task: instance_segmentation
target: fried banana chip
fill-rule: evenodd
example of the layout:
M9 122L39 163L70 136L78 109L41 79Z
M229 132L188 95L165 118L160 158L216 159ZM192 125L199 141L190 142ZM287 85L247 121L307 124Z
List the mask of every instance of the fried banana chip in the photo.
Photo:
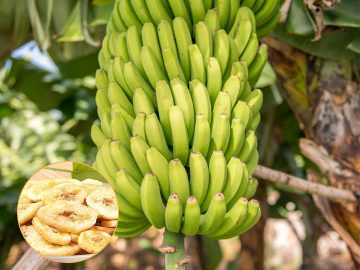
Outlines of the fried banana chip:
M111 235L114 233L115 229L115 227L111 228L100 226L93 226L92 229L105 232Z
M51 189L47 191L43 199L45 205L55 201L77 201L75 202L83 203L87 195L85 190L79 185L74 184L70 183L66 183L55 186Z
M17 209L17 216L19 225L21 225L35 216L38 210L43 204L42 202L37 202L33 203L19 203Z
M36 217L32 218L32 223L34 227L38 234L39 234L48 242L52 244L61 245L69 245L71 241L71 237L69 233L65 233L58 230L43 223Z
M31 180L31 186L24 192L26 192L26 196L31 200L35 202L39 201L43 199L45 193L52 188L58 184L53 180Z
M80 251L81 250L80 246L74 243L69 244L71 245L64 246L52 244L48 242L43 238L41 236L35 229L33 226L21 226L21 230L25 238L32 248L33 248L41 254L41 255L46 256L69 256L74 255Z
M78 241L79 246L86 251L93 254L96 253L100 252L109 242L111 238L111 237L108 233L96 230L88 230L81 233L80 234Z
M96 211L88 207L77 202L67 201L57 201L44 206L39 209L36 216L44 223L59 230L63 232L67 232L77 234L92 227L96 223L97 215Z
M101 226L109 228L115 228L117 226L118 220L104 220L102 221L101 222Z
M82 181L81 180L81 185L92 185L99 186L103 186L104 183L100 181L93 179L88 178L86 179Z
M89 195L86 197L86 201L87 205L93 209L98 213L100 219L101 218L113 220L114 220L118 218L118 209L114 191L110 189L102 189L93 192Z
M71 239L72 242L77 243L78 241L79 235L70 233Z

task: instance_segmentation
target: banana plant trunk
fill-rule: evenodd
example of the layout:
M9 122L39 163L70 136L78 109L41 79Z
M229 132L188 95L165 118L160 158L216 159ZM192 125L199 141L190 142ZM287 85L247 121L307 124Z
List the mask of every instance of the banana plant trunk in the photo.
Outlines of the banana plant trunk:
M172 233L165 229L163 236L163 243L159 249L165 256L165 270L185 270L185 265L190 263L190 259L185 255L185 236L181 233Z
M360 88L351 61L347 60L335 61L327 60L312 56L275 39L269 38L265 40L270 48L269 59L277 75L279 85L284 97L294 112L301 128L304 132L306 139L301 140L300 145L301 153L318 166L320 177L314 177L321 181L322 176L326 178L326 184L352 191L356 196L360 196ZM337 231L347 244L353 256L355 263L360 264L360 202L355 203L331 202L314 198L317 206L321 211L328 223ZM308 178L314 180L313 171L308 171Z

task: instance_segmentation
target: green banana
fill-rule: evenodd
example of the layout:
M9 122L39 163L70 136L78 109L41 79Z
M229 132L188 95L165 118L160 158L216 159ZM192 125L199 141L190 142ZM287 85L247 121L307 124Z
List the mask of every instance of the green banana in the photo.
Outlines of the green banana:
M240 94L241 86L241 81L239 77L235 75L231 75L225 83L223 87L222 91L228 93L231 103L231 109L234 107L238 100Z
M263 95L261 90L260 89L256 89L254 90L244 98L244 101L247 102L252 112L252 116L253 114L255 116L259 111L262 105L263 101Z
M103 144L106 140L107 138L101 129L99 124L98 123L94 123L91 128L91 137L93 141L97 147L99 149Z
M191 80L197 79L200 81L204 84L206 84L206 72L204 64L204 60L202 56L202 54L197 44L193 44L188 47L190 60L191 74Z
M166 229L171 232L177 233L180 231L182 222L182 212L183 212L179 197L176 193L172 193L168 198L165 210L165 219Z
M237 202L241 197L244 197L245 192L247 188L248 183L249 179L248 181L249 174L248 173L247 166L244 164L242 164L243 168L243 172L242 176L240 180L239 188L236 191L233 197L227 204L227 209L231 209Z
M102 146L100 150L101 155L106 169L107 171L111 177L111 181L109 180L110 183L115 190L117 190L119 189L118 185L115 180L115 176L118 169L113 159L112 158L110 151L110 144L111 140L106 140Z
M178 106L182 112L186 125L188 133L188 137L190 141L191 140L193 135L194 129L194 107L191 96L189 90L184 82L178 78L176 78L170 81L172 92L176 106Z
M140 185L126 173L124 169L121 169L117 172L116 177L116 181L120 188L121 186L121 194L124 198L126 200L133 206L142 211L141 205L140 190ZM120 209L122 206L121 204Z
M268 55L268 48L266 44L261 44L257 53L253 61L249 67L249 82L251 86L254 86L258 80L265 65L267 61Z
M96 85L97 89L108 89L108 80L107 75L105 70L99 69L96 72L95 77Z
M132 238L136 236L141 234L147 230L151 225L149 222L145 222L147 223L138 224L135 226L130 226L125 228L121 228L117 227L115 231L115 235L121 238Z
M171 89L167 81L163 80L164 81L158 81L156 84L156 96L160 121L168 144L172 145L171 129L170 124L169 111L172 106L174 106L174 102Z
M120 10L120 1L117 1L114 6L114 7L111 18L110 17L110 22L113 24L114 28L117 32L125 32L127 28L122 18L121 19Z
M213 8L213 1L215 0L203 0L203 3L205 10L209 10L212 6Z
M133 107L131 102L130 102L122 88L116 83L115 82L111 82L108 87L107 89L107 93L108 99L111 105L117 103L133 117L135 117L135 115Z
M175 18L183 18L187 25L187 27L191 29L192 27L192 22L191 15L187 7L187 0L167 0L169 3L173 14ZM174 31L175 33L175 28Z
M172 22L169 22L165 20L161 20L157 26L157 29L160 46L162 50L167 49L171 49L172 53L176 59L177 57L178 59L177 49L174 34L172 28Z
M204 19L206 11L202 0L188 0L191 12L192 20L193 25Z
M155 55L149 47L145 46L143 46L141 50L141 62L147 77L151 84L155 90L157 81L161 80L165 80L167 79L167 75L165 70L163 66L159 64L157 60Z
M215 8L218 10L219 16L220 27L224 29L227 25L229 19L230 13L230 1L228 0L215 0L214 3Z
M235 157L232 157L227 165L227 178L225 186L223 192L225 199L227 205L232 199L236 193L240 186L243 173L244 169L244 165L239 158Z
M155 94L152 88L142 75L141 73L133 62L129 62L124 65L124 73L126 82L129 87L134 94L135 89L140 88L144 91L151 101L151 102L155 108L156 106L156 99Z
M142 40L143 46L146 46L150 48L152 52L155 56L159 64L164 68L164 65L158 38L157 31L156 27L151 23L146 23L143 25L142 32Z
M162 128L160 122L155 113L151 113L146 116L145 127L147 141L150 146L154 147L168 160L172 159L172 154L167 145L164 133Z
M207 163L205 157L199 152L192 152L189 159L190 175L190 194L196 198L199 205L201 205L206 195L208 189L209 183L209 171Z
M153 23L152 17L151 16L147 8L145 0L131 0L131 4L138 18L141 22L143 24L148 22Z
M216 30L220 29L220 20L218 10L215 8L208 10L205 16L204 21L205 23L209 28L212 32L218 31Z
M96 165L96 169L101 173L101 175L105 177L105 178L110 184L115 191L118 191L118 187L115 185L115 181L114 177L110 174L105 166L105 162L101 154L100 148L96 156L96 162L95 160Z
M252 7L251 8L254 14L255 13L263 6L263 5L265 1L266 0L256 0Z
M132 130L132 134L133 136L137 135L141 137L145 142L146 140L146 134L145 127L146 113L141 112L137 114L135 119L134 120L133 128Z
M250 66L256 55L259 47L259 43L256 34L252 34L252 35L249 40L247 45L246 48L241 55L240 60L242 60L246 62L248 66Z
M259 159L259 155L258 151L254 151L254 152L249 159L246 164L248 168L249 173L251 176L255 170L258 164Z
M101 89L97 90L95 98L96 102L96 104L101 113L109 113L111 109L111 105L109 102L107 94L105 89Z
M249 129L256 131L257 128L259 124L261 119L261 115L259 111L255 116L252 117L251 123L249 127Z
M209 152L211 156L211 154L213 150L220 150L223 152L225 152L227 148L230 138L230 126L229 115L225 113L221 113L218 115L214 115L212 124L210 150ZM208 158L210 158L209 154L208 153Z
M115 163L118 169L124 169L129 176L131 177L139 184L141 183L143 176L136 162L131 154L124 145L123 145L118 141L112 141L110 147L110 152L112 159Z
M190 190L188 177L187 172L184 166L180 160L178 159L174 159L169 162L169 178L170 192L173 193L177 193L179 197L183 209L185 209L185 207L187 199L190 195Z
M236 0L230 0L230 4L229 2L230 8L230 13L228 21L226 28L227 32L230 32L234 24L238 10L240 7L240 1Z
M124 23L127 27L128 28L132 26L135 26L140 32L142 25L133 8L130 2L130 0L122 0L120 1L119 2L119 7L120 15Z
M146 151L150 148L148 144L139 136L135 135L130 140L131 153L136 162L136 163L140 170L143 175L151 171L146 157Z
M211 201L209 207L204 215L201 216L200 221L199 234L207 235L216 232L216 231L221 225L224 219L226 212L226 206L225 199L222 193L216 193L211 197Z
M215 57L210 57L207 62L207 87L209 94L211 102L211 105L214 105L216 99L222 87L222 73L220 65L218 61Z
M174 158L178 158L185 164L187 163L189 152L189 142L188 133L184 117L181 110L178 106L172 106L169 110L169 115L170 125L172 136L173 150L173 154Z
M192 236L198 233L199 228L200 224L200 208L198 203L195 197L194 196L190 196L187 200L184 212L184 218L181 230L182 233L186 235Z
M148 172L145 176L141 184L141 189L140 191L142 208L146 217L153 226L159 229L165 227L165 207L163 203L159 186L157 178L153 174Z
M126 37L126 32L118 33L119 32L114 32L110 34L109 47L110 52L114 57L118 57L122 58L126 62L130 60L127 46Z
M261 210L258 201L254 200L250 200L248 204L248 211L247 216L245 221L241 223L241 225L228 235L226 235L226 238L231 238L242 234L250 229L257 223L260 218L261 214Z
M259 38L263 38L265 36L275 28L279 22L280 21L281 13L280 11L277 11L275 15L264 24L258 27L257 28L257 34Z
M254 178L250 178L248 182L247 188L246 188L244 196L246 198L251 198L255 193L258 185L258 181Z
M215 233L209 235L209 237L213 238L218 239L224 236L225 235L227 235L236 228L237 224L240 224L244 222L247 217L248 209L248 200L245 198L240 198L232 208L226 212L226 213L221 226L219 227Z
M99 115L101 122L101 129L106 137L109 138L113 137L112 136L111 131L111 120L110 113L100 113Z
M194 133L192 145L192 151L195 152L199 152L205 157L207 157L209 149L211 136L211 132L210 125L208 121L206 116L202 114L196 115L196 119Z
M241 5L244 6L245 6L251 9L255 4L257 0L246 0L242 1Z
M207 117L208 122L211 123L212 112L211 109L211 102L209 93L205 85L198 80L194 80L189 83L191 95L194 106L195 111L195 115L197 115L201 114Z
M246 163L249 159L251 155L255 150L256 152L257 144L257 139L254 131L252 130L248 130L246 133L244 142L241 150L239 154L239 158L244 162Z
M185 77L186 81L189 81L190 79L191 74L190 61L189 55L188 48L192 43L191 32L192 26L189 28L186 23L184 19L180 17L176 17L173 21L173 27L177 48L180 64ZM178 2L183 1L185 0L173 0L171 1Z
M146 155L147 161L151 171L157 178L160 186L161 192L164 198L168 198L170 194L169 179L168 165L168 161L156 148L152 147L146 151Z
M111 127L112 139L117 140L122 144L129 150L130 150L129 144L128 143L130 139L131 134L126 122L124 118L121 113L116 112L112 115L111 120Z
M146 114L154 113L155 111L154 107L150 99L143 89L142 88L138 88L134 90L133 104L134 110L136 115L141 112L145 113Z
M157 25L161 20L165 20L169 22L171 22L171 15L168 11L166 5L164 5L164 2L160 0L155 1L153 0L145 0L146 2L147 7L155 24Z
M275 12L278 12L278 8L279 2L278 0L273 0L275 1L265 1L265 2L258 12L255 14L255 18L257 26L261 26L265 24L270 18L274 16Z
M143 211L138 209L135 206L131 205L122 195L120 190L120 194L118 191L116 194L117 202L120 207L119 208L119 222L121 219L121 217L125 217L129 219L136 220L140 219L144 217L144 215Z
M113 69L115 80L118 84L124 91L128 98L131 100L133 96L133 92L130 88L126 82L125 78L124 69L125 64L124 60L119 58L120 57L115 57L113 63Z
M245 128L249 125L252 115L251 110L249 106L246 102L239 100L234 107L232 113L232 118L238 118Z
M227 176L227 166L225 158L222 151L215 150L212 154L209 164L210 179L207 193L203 202L201 205L201 211L204 212L208 209L211 201L214 194L222 191L225 185L226 180Z
M245 128L244 126L238 118L234 118L231 120L230 133L230 137L228 145L225 154L226 160L229 161L231 157L238 156L241 150L245 137Z
M213 56L213 45L212 34L206 24L202 21L201 21L194 25L195 37L196 44L197 44L201 52L204 63L206 63L209 57Z
M214 57L218 60L221 70L221 75L224 75L225 72L227 67L230 55L230 43L229 38L226 32L222 29L215 31L214 40Z
M226 92L219 92L219 93L216 99L215 103L213 107L213 123L215 118L215 117L219 116L222 113L229 115L231 114L232 105L231 104L231 100L229 94Z
M112 115L116 113L120 113L123 117L125 120L127 124L129 129L131 130L133 125L134 119L127 111L122 108L119 104L116 103L112 105L111 109L111 113Z
M170 48L167 48L162 50L162 54L164 62L168 77L169 81L170 81L178 77L185 82L186 82L185 76L178 58L175 56Z

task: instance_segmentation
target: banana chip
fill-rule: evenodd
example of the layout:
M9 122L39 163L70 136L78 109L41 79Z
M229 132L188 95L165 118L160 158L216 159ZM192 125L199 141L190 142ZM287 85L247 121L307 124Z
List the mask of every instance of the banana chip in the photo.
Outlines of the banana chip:
M75 254L79 252L81 249L78 244L72 243L70 245L64 246L52 244L48 242L44 239L41 236L35 229L33 226L21 226L21 230L23 234L30 246L40 253L41 255L46 256L70 256Z
M70 233L71 239L72 242L77 243L78 241L79 235Z
M32 220L33 227L34 227L38 234L40 234L47 242L58 245L69 245L72 239L69 233L65 233L61 232L58 230L43 223L36 217L35 216Z
M85 185L83 186L90 185L99 186L103 186L103 182L93 179L88 178L88 179L83 180L81 183L81 185Z
M81 233L80 234L78 241L79 246L86 251L90 253L97 253L101 251L109 242L111 237L108 233L96 230L88 230Z
M18 221L19 225L21 225L27 221L34 217L40 207L43 205L42 202L38 202L34 203L19 203L17 209L17 213Z
M37 183L32 183L30 187L26 190L26 196L31 200L35 202L39 201L43 199L45 193L56 185L58 184L54 181L48 180L36 180L36 182ZM35 180L31 180L31 181L35 181Z
M118 221L116 220L105 220L101 221L101 226L111 228L115 228L117 225Z
M71 183L63 183L65 184L60 184L47 191L43 199L44 203L48 204L55 201L75 201L81 203L83 203L87 195L85 191L81 186Z
M114 227L112 228L105 227L101 226L93 226L92 229L105 232L111 235L114 233L115 229Z
M57 201L44 206L39 209L36 216L44 223L59 230L63 232L67 232L77 234L92 227L96 223L97 215L95 211L88 207L77 202L65 201Z
M100 219L101 218L113 220L118 218L118 213L117 202L113 190L107 189L103 189L92 192L90 195L86 196L86 201L87 205L93 209L98 213Z

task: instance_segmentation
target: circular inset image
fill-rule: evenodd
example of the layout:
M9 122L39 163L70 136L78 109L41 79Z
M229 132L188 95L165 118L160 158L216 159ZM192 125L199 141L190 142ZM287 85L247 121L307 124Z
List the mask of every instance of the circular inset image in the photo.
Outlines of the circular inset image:
M99 173L90 166L80 163L66 161L48 165L40 170L27 181L20 195L17 208L17 216L20 229L25 239L33 249L49 259L60 262L69 263L83 261L95 255L105 248L115 231L118 220L118 207L115 194L112 188Z

